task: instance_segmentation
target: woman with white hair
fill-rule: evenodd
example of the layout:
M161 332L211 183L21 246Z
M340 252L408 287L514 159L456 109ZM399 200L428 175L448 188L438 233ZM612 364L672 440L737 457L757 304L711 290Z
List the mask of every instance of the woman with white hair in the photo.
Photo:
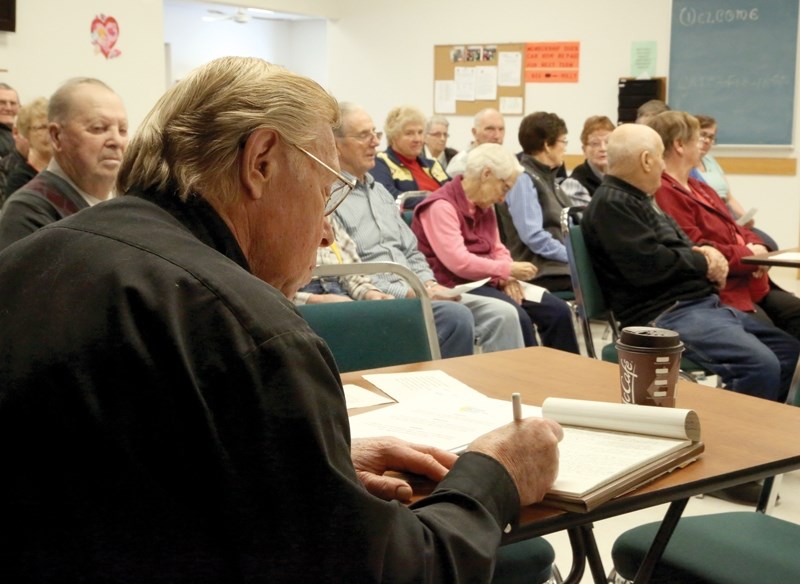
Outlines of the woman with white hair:
M416 203L429 192L435 191L450 178L438 161L429 159L423 155L425 118L421 111L413 107L401 106L392 109L387 116L384 128L387 138L388 146L385 151L377 153L374 168L371 172L374 179L383 184L396 199L403 192L416 191L420 196L414 198ZM407 200L405 207L414 206Z
M459 151L447 146L447 141L449 137L449 121L444 116L438 115L434 115L427 120L425 127L425 143L424 154L426 158L436 160L442 165L442 168L446 168L450 161Z
M510 302L517 308L526 346L537 345L533 327L535 323L544 345L575 353L579 352L569 308L564 301L544 290L539 301L525 299L522 281L531 280L536 274L536 268L531 262L513 261L510 252L501 242L493 206L503 200L523 170L514 155L496 144L482 144L469 151L465 172L429 196L416 207L411 227L417 237L419 249L426 257L438 282L448 287L489 277L488 283L470 292Z

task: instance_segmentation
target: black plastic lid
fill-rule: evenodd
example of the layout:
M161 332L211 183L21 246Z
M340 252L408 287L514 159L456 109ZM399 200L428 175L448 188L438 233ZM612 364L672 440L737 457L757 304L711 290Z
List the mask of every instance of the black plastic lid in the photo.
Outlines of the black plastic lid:
M619 340L623 344L637 347L670 348L677 346L681 343L679 334L674 331L662 328L638 326L630 326L622 329Z

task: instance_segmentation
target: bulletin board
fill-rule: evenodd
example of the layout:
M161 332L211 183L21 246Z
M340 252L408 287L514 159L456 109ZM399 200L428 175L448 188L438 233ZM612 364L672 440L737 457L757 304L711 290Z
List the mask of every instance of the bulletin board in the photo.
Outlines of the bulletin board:
M473 115L486 108L493 108L507 115L524 115L525 77L524 67L526 43L507 43L505 44L484 44L438 45L434 47L434 112L438 114ZM446 106L454 101L445 95L452 91L456 92L455 98L469 94L468 82L473 76L477 92L474 99L455 99L454 108ZM491 98L488 94L493 74L495 78L496 94Z

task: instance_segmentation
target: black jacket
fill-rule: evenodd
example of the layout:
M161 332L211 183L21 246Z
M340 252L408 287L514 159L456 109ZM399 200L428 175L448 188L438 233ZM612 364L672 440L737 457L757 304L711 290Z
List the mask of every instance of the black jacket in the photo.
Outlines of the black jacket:
M503 526L515 519L519 504L513 482L498 462L478 454L465 454L435 492L414 509L374 498L361 487L350 461L348 419L337 369L329 351L279 292L251 274L243 253L223 220L199 198L185 204L166 194L115 198L43 228L0 255L0 296L12 310L0 311L0 397L0 582L167 582L174 583L487 581Z
M584 212L580 225L601 287L613 311L623 326L648 324L656 317L678 301L701 298L714 293L713 285L706 278L708 266L703 254L691 251L693 244L673 220L655 206L651 197L625 181L606 175Z

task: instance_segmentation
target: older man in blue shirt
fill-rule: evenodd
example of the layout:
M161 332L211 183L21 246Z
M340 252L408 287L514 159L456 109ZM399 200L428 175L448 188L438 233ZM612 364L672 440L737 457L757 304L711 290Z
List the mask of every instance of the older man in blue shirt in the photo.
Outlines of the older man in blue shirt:
M485 352L523 347L522 332L514 308L499 300L468 294L462 295L459 303L446 296L447 289L437 283L425 258L417 248L416 238L399 214L394 199L384 186L374 180L368 171L375 166L376 150L379 142L371 117L360 106L344 103L339 105L342 111L342 125L335 134L341 169L357 182L357 186L336 211L336 216L356 243L362 261L392 261L407 266L419 276L433 301L434 315L443 357L454 356L442 339L454 327L466 321L473 324L478 341ZM374 284L383 291L397 297L405 297L413 293L399 277L386 274L372 277Z

